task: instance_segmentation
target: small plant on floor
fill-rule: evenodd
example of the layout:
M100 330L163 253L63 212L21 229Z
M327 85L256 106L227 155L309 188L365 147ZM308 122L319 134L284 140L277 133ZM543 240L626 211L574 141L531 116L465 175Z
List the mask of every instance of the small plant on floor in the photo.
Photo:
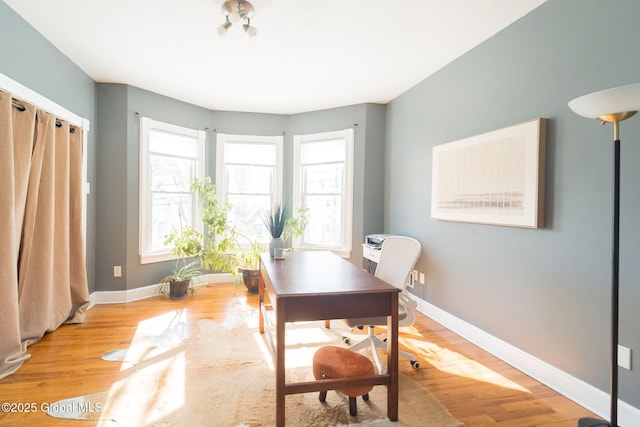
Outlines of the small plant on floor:
M192 279L201 274L199 267L199 260L188 262L186 260L200 256L202 249L202 234L190 226L185 226L178 230L173 230L170 234L166 236L164 244L173 244L172 253L178 256L174 268L170 274L161 279L160 284L159 293L169 293L169 296L174 299L180 299L186 297L187 291L194 292L194 288L192 285Z
M201 274L199 266L199 262L197 260L189 263L185 265L179 266L177 264L175 269L168 275L161 279L161 283L179 282L189 280Z
M186 259L178 259L172 272L160 280L160 286L158 289L158 293L163 294L168 294L171 299L182 299L187 297L189 292L194 294L193 278L198 276L202 273L199 268L199 261L197 260L186 263Z

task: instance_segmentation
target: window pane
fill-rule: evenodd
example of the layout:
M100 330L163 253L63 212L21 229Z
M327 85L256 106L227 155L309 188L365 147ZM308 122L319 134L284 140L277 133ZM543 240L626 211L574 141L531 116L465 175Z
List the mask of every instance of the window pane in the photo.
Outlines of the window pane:
M246 143L240 143L226 142L224 150L225 162L228 163L244 164L263 165L275 165L276 161L276 150L274 144Z
M323 194L334 193L342 193L343 189L344 164L324 164L324 165L306 166L302 167L303 179L303 192L308 193Z
M305 195L305 205L309 208L308 215L308 224L304 234L304 242L313 245L319 245L338 246L341 242L341 235L342 231L341 226L342 222L341 213L341 196L329 196Z
M345 139L336 139L317 142L305 142L301 144L300 151L300 160L302 164L315 164L329 162L345 162Z
M151 129L149 132L149 148L150 152L174 155L177 156L186 156L194 158L198 158L198 139L194 137L162 131L157 129Z
M166 235L172 231L186 225L191 225L192 211L192 195L152 193L152 215L151 240L151 250L155 251L171 248L163 244Z
M151 168L151 186L154 191L169 191L190 192L190 185L194 175L195 161L191 160L152 155L150 156Z
M249 235L252 239L256 239L264 242L268 241L268 232L262 221L262 213L270 209L270 196L256 196L230 195L228 199L232 205L232 209L229 213L229 220L236 225L238 231L245 234ZM241 244L246 243L241 241Z
M238 166L227 165L228 181L228 193L268 194L271 192L273 176L273 167Z

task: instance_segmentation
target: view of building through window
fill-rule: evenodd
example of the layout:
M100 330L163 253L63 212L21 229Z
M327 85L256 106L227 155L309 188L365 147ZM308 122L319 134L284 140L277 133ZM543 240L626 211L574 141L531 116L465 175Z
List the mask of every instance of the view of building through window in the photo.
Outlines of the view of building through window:
M349 129L343 131L309 135L294 136L294 194L297 206L303 205L308 208L308 224L300 243L301 247L331 249L346 252L351 250L351 224L353 175L353 131Z
M188 225L201 230L196 196L191 190L191 183L204 175L203 162L205 133L151 120L147 118L141 118L141 161L140 194L141 200L140 217L141 257L148 262L165 259L172 249L164 243L166 235L172 231Z
M202 226L199 220L197 196L191 190L191 182L204 176L204 132L179 127L145 118L141 118L141 176L140 243L142 263L171 259L170 248L164 242L167 235L173 230L189 225L201 230ZM295 242L296 247L334 250L346 256L351 251L353 187L353 128L341 131L294 136L293 191L291 210L294 214L299 206L306 206L308 223L302 238ZM229 220L240 232L265 243L271 239L262 221L263 213L269 211L275 202L281 200L283 192L283 136L261 136L233 135L218 133L216 137L216 189L219 200L230 202Z
M229 213L229 219L239 231L258 241L268 242L270 237L262 221L262 214L270 210L273 202L280 197L282 185L282 136L252 136L217 134L217 163L216 186L220 199L229 201L233 208Z

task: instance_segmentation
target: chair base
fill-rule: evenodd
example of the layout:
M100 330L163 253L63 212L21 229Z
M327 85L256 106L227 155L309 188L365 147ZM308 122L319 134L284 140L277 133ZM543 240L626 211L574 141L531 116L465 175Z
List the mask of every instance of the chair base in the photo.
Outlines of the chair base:
M611 423L599 419L589 418L581 418L578 422L578 426L581 427L611 427Z
M377 351L377 349L387 350L386 335L384 334L377 336L375 334L375 326L368 326L368 332L365 338L348 347L351 351L358 351L370 348L378 374L382 374L387 371L383 366ZM419 363L415 355L399 350L398 351L399 356L409 359L411 366L415 369L419 368ZM363 337L363 334L347 334L343 334L343 341L347 344Z

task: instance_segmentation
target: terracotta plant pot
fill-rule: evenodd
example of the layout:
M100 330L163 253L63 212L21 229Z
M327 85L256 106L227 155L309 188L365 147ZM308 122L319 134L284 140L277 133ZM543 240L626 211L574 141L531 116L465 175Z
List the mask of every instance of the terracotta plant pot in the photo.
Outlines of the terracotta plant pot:
M242 273L243 281L249 293L253 294L257 294L259 290L259 286L260 270L249 270L241 269Z

